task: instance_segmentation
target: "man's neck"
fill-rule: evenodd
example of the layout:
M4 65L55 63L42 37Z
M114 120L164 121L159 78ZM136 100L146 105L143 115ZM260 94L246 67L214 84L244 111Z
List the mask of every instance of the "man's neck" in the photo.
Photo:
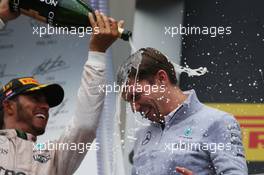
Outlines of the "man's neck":
M167 105L168 106L167 115L171 112L176 109L184 103L184 102L188 97L188 95L184 94L182 90L181 90L176 86L177 87L173 87L170 89L170 93L168 98L169 100L169 101Z

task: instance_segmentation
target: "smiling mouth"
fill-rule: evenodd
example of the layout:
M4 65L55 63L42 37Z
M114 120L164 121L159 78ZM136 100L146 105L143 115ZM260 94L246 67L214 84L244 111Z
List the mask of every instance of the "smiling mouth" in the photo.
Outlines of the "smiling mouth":
M43 114L36 114L35 116L38 118L45 120L48 118Z

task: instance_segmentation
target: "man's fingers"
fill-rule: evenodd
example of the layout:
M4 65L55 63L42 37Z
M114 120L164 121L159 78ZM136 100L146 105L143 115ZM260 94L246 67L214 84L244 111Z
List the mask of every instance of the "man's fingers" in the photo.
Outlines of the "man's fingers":
M96 24L97 22L97 27L99 27L99 33L98 35L94 35L91 38L90 46L89 46L91 51L105 52L112 44L114 42L115 42L119 35L117 21L112 18L110 18L105 15L98 12L96 14L97 19ZM102 23L103 21L103 25Z
M5 22L6 22L10 20L15 19L18 15L19 17L19 12L11 12L9 6L9 0L1 0L0 3L0 18Z
M88 14L90 23L93 29L96 27L97 27L97 23L95 21L94 17L92 13L90 13Z
M111 30L109 20L107 16L102 13L101 14L102 18L103 18L105 29L107 32L111 32L109 31Z
M124 20L122 20L118 22L118 27L120 28L124 28Z
M183 175L193 175L192 171L189 170L183 167L176 167L176 171L182 174Z
M96 10L95 13L96 17L96 21L98 26L100 29L101 30L102 29L103 30L105 26L104 22L101 15L99 11Z
M112 18L109 19L111 23L111 28L112 34L117 35L118 35L118 26L117 21Z

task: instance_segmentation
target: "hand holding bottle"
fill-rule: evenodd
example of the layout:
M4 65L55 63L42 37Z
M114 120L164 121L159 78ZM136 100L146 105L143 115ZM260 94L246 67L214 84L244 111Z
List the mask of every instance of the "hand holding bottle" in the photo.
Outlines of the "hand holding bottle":
M6 22L11 20L14 19L19 16L19 13L15 12L11 12L9 6L9 0L0 0L0 17L3 21L3 22L7 23Z
M121 21L117 22L115 19L111 18L108 17L98 11L95 11L96 21L94 18L92 14L90 12L89 17L90 23L92 27L94 30L93 34L91 36L90 47L90 51L93 51L104 52L111 46L114 41L116 41L119 36L118 27L123 27L124 23L125 22ZM95 30L96 28L97 32L95 32Z

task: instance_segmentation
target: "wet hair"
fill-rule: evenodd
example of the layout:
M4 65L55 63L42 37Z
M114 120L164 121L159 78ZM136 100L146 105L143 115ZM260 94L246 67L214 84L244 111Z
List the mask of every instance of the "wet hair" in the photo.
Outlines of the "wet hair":
M177 84L177 80L175 71L174 67L167 57L159 51L153 48L141 48L135 53L130 56L127 60L121 67L124 66L129 67L129 69L127 73L129 78L135 78L137 75L137 81L146 80L151 84L155 83L154 82L154 80L153 76L160 70L164 70L167 74L171 83L175 85ZM138 54L141 54L142 58L141 62L139 66L138 73L135 67L135 65L131 67L132 62L136 60L140 55ZM119 72L118 76L118 80L120 83L120 81L124 82L124 73Z

